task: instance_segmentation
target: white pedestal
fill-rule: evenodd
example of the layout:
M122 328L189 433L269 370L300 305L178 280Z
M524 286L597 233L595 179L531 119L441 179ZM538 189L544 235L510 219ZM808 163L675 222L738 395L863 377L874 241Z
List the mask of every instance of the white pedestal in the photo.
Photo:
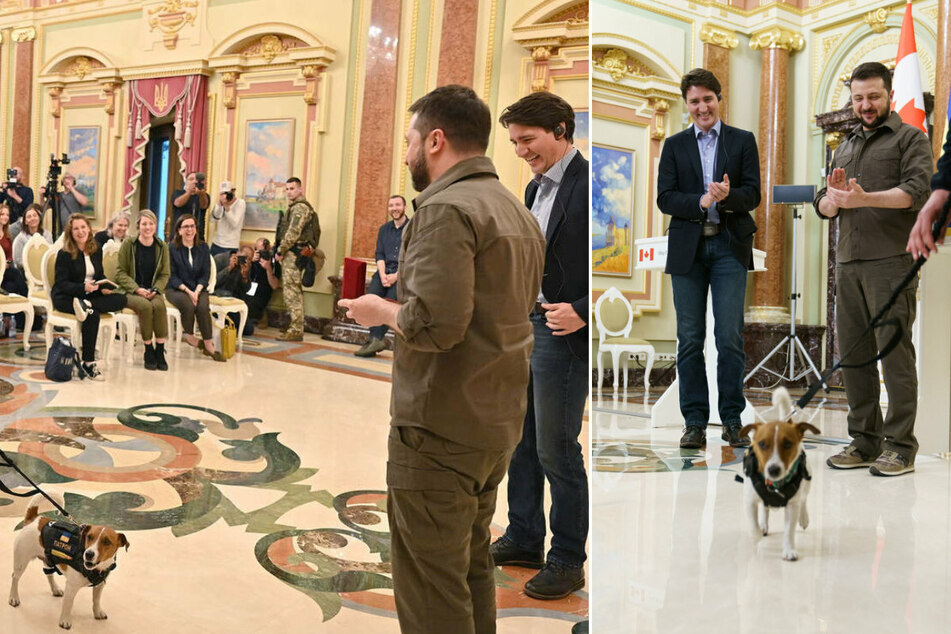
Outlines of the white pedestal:
M717 367L717 353L714 336L714 321L712 309L712 294L708 293L707 300L706 332L704 347L704 356L709 398L709 424L718 425L722 424L718 412ZM682 427L685 422L680 409L679 400L679 377L668 388L657 401L651 410L651 427ZM638 258L636 269L663 272L666 264L667 252L667 236L657 238L648 238L634 241ZM755 411L749 400L745 400L745 407L741 415L742 424L752 423L755 419ZM754 248L754 272L765 271L765 252Z
M951 451L951 326L947 317L951 312L951 246L942 246L938 254L933 254L923 267L920 288L920 304L918 316L921 344L918 348L919 399L915 429L920 454Z

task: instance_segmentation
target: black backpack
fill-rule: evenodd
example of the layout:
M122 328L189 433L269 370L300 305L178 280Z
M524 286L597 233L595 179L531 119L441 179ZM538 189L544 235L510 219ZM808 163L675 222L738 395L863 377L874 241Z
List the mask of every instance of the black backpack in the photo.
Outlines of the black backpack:
M85 378L85 373L82 368L78 351L71 343L69 339L64 337L59 337L54 339L49 348L45 368L45 375L50 381L63 382L71 380L75 372L79 373L80 378Z

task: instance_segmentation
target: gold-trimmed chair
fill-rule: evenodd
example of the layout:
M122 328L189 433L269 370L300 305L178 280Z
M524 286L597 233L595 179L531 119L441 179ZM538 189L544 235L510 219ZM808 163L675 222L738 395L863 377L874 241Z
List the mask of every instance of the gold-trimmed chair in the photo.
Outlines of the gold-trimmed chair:
M24 351L30 350L29 338L32 331L32 327L34 319L34 306L28 298L14 293L0 294L0 312L13 314L23 312L25 317L23 335ZM5 273L7 265L6 258L0 253L0 279L2 279Z
M243 349L243 331L248 318L248 306L242 299L231 297L221 297L213 295L214 289L216 284L217 268L214 257L210 257L211 262L208 289L210 311L215 320L215 325L219 330L224 327L225 319L229 313L235 312L239 313L239 323L237 327L237 349Z

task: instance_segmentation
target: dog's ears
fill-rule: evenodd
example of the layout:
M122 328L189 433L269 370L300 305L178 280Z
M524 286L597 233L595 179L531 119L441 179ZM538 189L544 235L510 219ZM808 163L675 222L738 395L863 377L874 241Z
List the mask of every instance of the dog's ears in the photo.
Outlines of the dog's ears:
M814 434L818 435L821 433L820 430L811 424L806 422L800 422L795 424L801 436L805 436L805 431L810 431Z
M747 436L749 432L754 431L764 423L757 422L752 424L745 425L740 431L740 437Z
M119 547L124 547L127 551L130 545L126 537L123 533L118 533L117 535L119 543Z

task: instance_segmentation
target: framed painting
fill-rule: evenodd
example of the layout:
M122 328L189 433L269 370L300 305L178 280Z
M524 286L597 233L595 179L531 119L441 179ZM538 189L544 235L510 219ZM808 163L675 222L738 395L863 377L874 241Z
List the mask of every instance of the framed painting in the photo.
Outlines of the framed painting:
M575 110L575 118L574 145L581 153L585 157L591 157L589 147L590 142L589 129L589 112Z
M82 212L88 215L94 215L97 194L100 130L98 126L68 127L68 144L67 153L70 160L69 164L63 166L63 173L70 173L76 177L76 189L88 198L88 203L83 207Z
M285 182L291 175L294 148L293 144L295 120L291 119L253 120L247 122L244 185L244 198L246 202L245 229L272 230L276 228L280 212L287 208L284 193Z
M600 144L592 144L592 262L594 274L630 277L632 273L632 231L634 200L633 196L635 155L634 151Z

